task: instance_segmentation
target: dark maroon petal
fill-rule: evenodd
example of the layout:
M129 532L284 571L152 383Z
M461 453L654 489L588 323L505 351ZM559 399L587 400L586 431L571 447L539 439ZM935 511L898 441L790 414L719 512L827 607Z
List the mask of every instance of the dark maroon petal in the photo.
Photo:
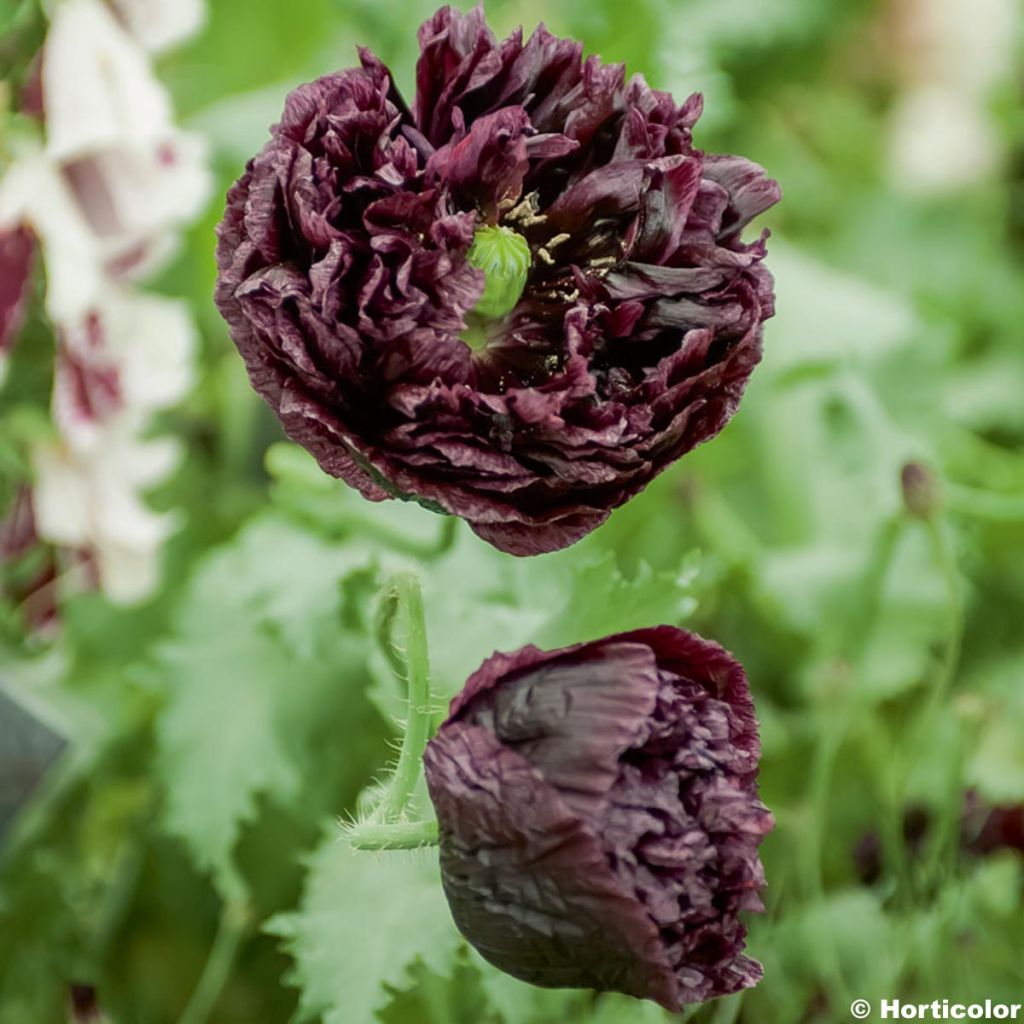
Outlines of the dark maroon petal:
M486 729L471 726L441 734L431 742L424 759L439 820L459 822L459 828L441 843L441 865L445 891L457 926L487 960L524 981L548 987L591 987L653 997L671 1007L675 997L676 982L660 944L656 927L611 869L599 841L523 756L504 746Z
M22 326L31 290L35 245L33 237L25 228L16 228L0 232L0 357L6 354L13 345Z
M701 180L702 162L696 157L673 156L659 159L646 165L644 187L640 207L640 226L631 255L648 263L659 264L670 259L678 250L690 210L698 192Z
M522 557L548 553L568 547L589 534L609 517L611 510L580 510L572 514L563 512L543 523L510 521L497 523L471 523L474 533L501 551Z
M603 281L604 293L609 300L646 299L683 294L693 294L707 291L724 284L728 272L712 267L667 267L648 263L624 262L606 276Z
M547 215L553 224L561 231L571 232L581 230L592 215L614 216L636 208L641 194L645 167L640 161L622 161L596 169L559 196L547 211Z
M742 952L746 932L739 913L759 909L764 877L756 849L773 822L757 796L756 776L760 751L753 708L742 667L718 645L670 626L629 632L549 653L530 647L488 658L453 701L448 719L429 743L424 759L428 788L438 816L443 881L456 924L482 955L507 972L538 985L590 987L655 999L671 1010L757 984L761 967Z
M502 207L509 210L521 197L524 179L530 168L531 161L552 159L563 156L578 148L578 143L559 134L536 135L525 110L517 105L501 109L475 120L465 135L437 149L426 163L425 181L430 188L447 187L455 201L463 205L476 206L487 221L498 221Z
M742 226L778 198L778 187L759 167L739 157L707 156L692 145L702 98L674 99L541 28L524 42L521 32L497 42L478 7L466 15L444 7L421 27L415 103L404 102L388 69L368 50L360 50L360 65L297 88L287 99L281 120L230 192L219 233L217 302L257 389L279 416L289 436L312 452L326 471L344 478L373 500L400 496L464 518L479 535L506 552L523 555L556 550L586 535L678 458L719 432L738 406L747 379L760 357L764 322L774 312L772 278L763 267L766 236L744 243ZM508 315L483 317L486 276L469 255L478 232L498 227L519 236L514 244L531 258L524 283L516 276Z
M453 130L453 112L460 97L482 87L501 70L501 60L496 48L496 40L486 23L482 4L465 15L449 7L442 8L418 30L421 53L416 72L416 122L422 132L435 146L441 144Z
M736 156L705 156L704 161L704 177L725 187L730 197L730 214L722 225L723 233L736 234L758 215L777 203L781 198L781 190L776 181L768 177L760 166L744 158Z

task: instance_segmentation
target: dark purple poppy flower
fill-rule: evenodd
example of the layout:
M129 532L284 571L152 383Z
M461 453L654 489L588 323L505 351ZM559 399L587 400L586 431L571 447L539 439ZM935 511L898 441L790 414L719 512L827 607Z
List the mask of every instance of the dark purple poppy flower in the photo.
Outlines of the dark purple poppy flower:
M343 478L373 501L400 496L465 518L479 535L504 551L524 555L562 548L585 535L683 453L718 433L733 413L761 352L762 322L773 313L772 278L764 268L765 236L744 245L740 232L781 194L760 167L738 156L707 156L691 144L702 98L694 94L681 105L620 67L582 56L581 44L538 30L525 43L520 32L499 43L487 28L481 7L465 15L445 7L421 27L415 103L407 106L383 63L364 48L360 67L332 74L292 92L270 140L231 190L219 232L217 301L257 389L277 413L290 437L310 450L327 472Z
M761 966L743 954L745 931L739 912L762 909L759 892L765 881L756 849L773 822L756 793L760 741L743 668L718 645L669 626L625 633L548 653L529 646L511 654L495 654L470 678L425 754L426 779L439 821L441 866L446 894L457 926L484 957L513 976L547 987L590 987L654 999L671 1010L757 984Z

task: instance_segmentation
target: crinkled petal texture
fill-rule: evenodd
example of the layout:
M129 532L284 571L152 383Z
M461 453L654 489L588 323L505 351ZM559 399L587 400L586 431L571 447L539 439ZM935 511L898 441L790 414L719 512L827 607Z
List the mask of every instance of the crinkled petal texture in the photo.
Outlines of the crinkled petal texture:
M487 28L481 8L464 15L445 7L421 27L415 103L406 105L381 62L364 49L360 67L329 75L292 93L269 141L231 190L219 233L217 301L257 388L281 419L288 435L311 451L326 471L347 480L369 498L407 497L467 519L477 533L501 549L521 556L565 547L594 528L675 459L718 432L733 413L760 354L763 321L773 313L772 278L764 268L765 236L745 244L743 227L780 197L777 184L743 157L705 155L691 144L701 97L682 103L581 52L581 45L539 29L525 42L520 32L499 43ZM519 233L530 247L531 267L524 291L511 312L468 335L485 278L467 259L477 229L497 224Z
M756 849L773 822L757 795L756 777L760 750L754 713L742 667L722 647L674 627L633 631L548 653L529 646L511 654L494 654L469 680L425 754L426 779L439 820L442 878L455 921L473 946L496 966L528 982L549 987L587 987L654 999L670 1010L749 987L761 979L760 965L742 953L746 933L739 912L762 909L759 893L765 881Z

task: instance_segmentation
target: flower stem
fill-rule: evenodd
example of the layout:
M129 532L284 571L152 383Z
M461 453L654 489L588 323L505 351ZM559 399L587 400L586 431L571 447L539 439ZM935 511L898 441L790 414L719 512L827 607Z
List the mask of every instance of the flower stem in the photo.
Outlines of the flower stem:
M376 626L378 642L397 678L405 682L407 689L407 711L399 757L378 804L367 818L344 825L345 837L351 847L358 850L407 850L438 844L438 826L435 820L407 821L404 817L418 782L423 753L433 726L434 713L431 700L426 629L421 587L417 576L410 572L400 572L391 577L384 589Z
M860 707L861 697L857 682L871 634L876 624L891 564L906 523L906 518L897 514L884 521L877 532L858 589L859 601L837 641L837 659L832 663L831 673L816 711L818 740L811 761L807 827L803 853L805 880L809 900L822 906L826 899L824 866L826 833L829 825L832 785L839 754L851 731ZM822 944L820 955L830 970L830 996L836 1005L848 1006L850 996L835 941Z
M229 976L239 947L249 927L250 911L247 902L232 899L224 904L215 938L199 980L178 1020L178 1024L205 1024L213 1010Z
M349 843L354 849L368 851L408 850L438 845L438 826L436 821L432 821L400 822L383 824L372 821L354 823L346 828L346 837Z
M904 770L904 778L909 779L913 764L918 762L934 739L936 725L952 690L960 660L965 623L965 609L957 563L941 518L933 517L925 523L931 545L933 556L942 577L946 595L947 638L934 680L917 724L916 732ZM949 770L947 821L940 821L922 872L926 883L939 869L946 853L958 843L961 806L961 781L967 754L965 728L960 724L955 749L951 751Z
M931 704L937 707L944 701L953 683L959 663L964 629L964 606L957 563L941 521L932 518L927 524L928 533L935 559L941 574L946 592L948 637L937 680L931 694Z
M852 668L859 668L878 618L889 570L899 541L908 521L901 515L895 515L886 520L882 525L876 538L859 590L861 597L847 623L841 654Z
M808 831L809 854L807 879L813 895L822 897L824 892L823 863L825 834L828 824L829 801L834 771L839 752L851 728L859 697L857 678L872 631L876 623L889 569L906 521L903 516L894 516L884 522L877 533L857 592L860 599L850 615L845 632L839 639L836 660L831 667L832 677L826 686L825 701L819 708L818 742L812 758L810 797L812 827ZM841 704L841 713L836 714L835 703Z
M397 674L404 677L407 687L407 707L406 720L399 757L378 811L382 824L400 820L407 809L419 777L421 760L430 732L432 716L426 629L421 589L418 578L411 572L402 572L393 576L385 592L392 609L380 624L385 628L396 626L405 643L400 647L395 644L393 635L381 637Z

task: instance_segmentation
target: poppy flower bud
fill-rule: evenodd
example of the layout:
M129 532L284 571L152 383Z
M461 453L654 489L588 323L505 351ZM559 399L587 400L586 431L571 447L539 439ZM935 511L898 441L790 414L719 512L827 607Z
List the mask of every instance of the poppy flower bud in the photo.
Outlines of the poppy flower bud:
M938 482L933 472L924 464L910 461L901 468L901 488L904 506L909 515L922 520L927 520L933 517L941 506L941 494Z
M490 963L523 980L546 987L590 987L654 999L670 1010L754 985L761 977L760 965L742 953L746 933L739 912L762 909L759 893L765 881L756 849L773 822L756 793L760 741L743 668L720 646L673 627L661 627L620 634L551 652L532 647L490 657L470 678L425 753L426 780L438 816L442 878L455 922L467 939Z

